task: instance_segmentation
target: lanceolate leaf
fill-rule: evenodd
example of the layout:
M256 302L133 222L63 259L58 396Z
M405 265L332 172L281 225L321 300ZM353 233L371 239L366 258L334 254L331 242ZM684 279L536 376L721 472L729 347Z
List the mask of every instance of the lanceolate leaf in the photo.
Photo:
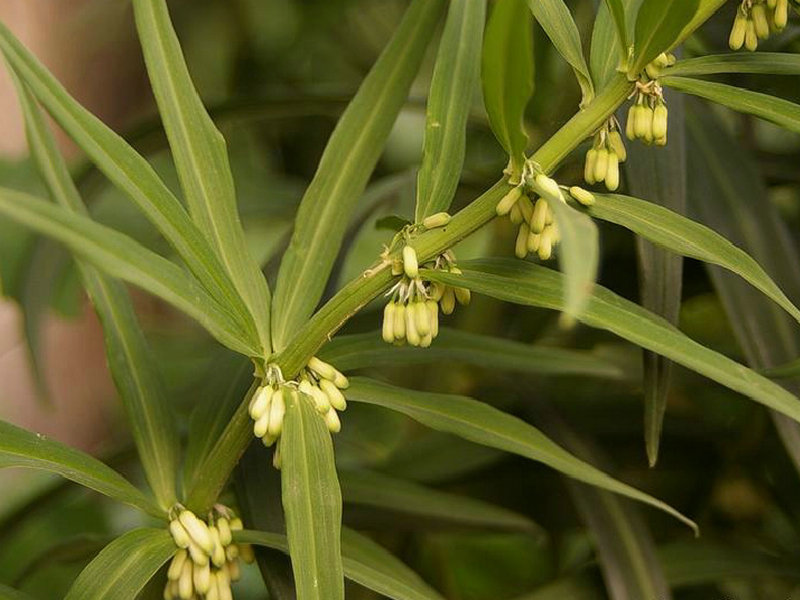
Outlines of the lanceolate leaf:
M779 305L800 323L800 311L753 258L718 233L699 223L652 203L626 196L597 194L597 203L589 209L590 214L600 219L616 223L653 242L673 252L711 264L721 266L737 274L761 291Z
M113 598L117 600L135 600L142 589L156 573L172 556L176 551L175 543L166 528L160 529L139 529L133 530L116 539L100 552L94 560L83 570L70 589L64 600L97 600L103 598Z
M79 270L84 284L103 326L108 364L123 403L146 476L162 508L169 508L176 500L176 478L178 459L178 447L174 421L170 411L166 391L148 345L141 331L127 291L121 283L101 275L95 268L79 262ZM79 214L88 214L40 110L23 84L17 80L17 87L25 118L28 142L33 157L53 199L65 208Z
M435 344L424 352L412 347L399 347L387 345L381 338L380 331L353 335L337 336L321 350L320 357L345 371L370 367L397 365L409 365L450 360L494 370L547 375L578 375L612 379L624 379L625 374L621 368L611 362L584 352L572 350L520 343L500 338L446 328L441 328Z
M310 402L303 394L288 402L280 445L282 460L282 496L296 588L299 600L343 600L344 594L341 549L341 526L342 500L334 461L332 441L323 419Z
M441 596L427 585L420 577L380 545L350 529L342 528L342 553L344 574L349 579L367 588L394 600L442 600ZM235 533L235 541L260 545L288 552L288 544L284 535L248 530Z
M683 29L678 37L672 45L671 49L677 47L709 19L719 8L725 4L726 0L699 0L697 9L694 16Z
M519 174L525 158L524 153L528 143L528 137L524 127L524 111L534 91L534 66L532 17L523 0L501 0L496 2L487 25L483 48L481 76L484 102L492 129L499 142L511 158L513 171Z
M114 470L85 453L49 439L43 435L30 432L0 420L0 468L11 467L22 467L39 469L55 473L116 500L134 506L153 516L160 518L166 514L154 502Z
M629 45L625 15L625 7L622 0L604 0L612 17L617 35L619 46L622 50L621 57L623 60L627 58L627 49Z
M337 125L321 159L317 172L305 194L297 214L294 233L280 267L273 305L273 345L280 352L311 314L319 301L332 268L352 211L371 174L394 122L406 98L445 4L444 0L415 0L409 8L397 31L366 78Z
M800 105L769 95L719 83L700 80L684 77L664 76L660 80L665 86L709 100L737 111L757 116L796 133L800 133Z
M570 12L563 0L527 0L528 5L534 16L561 55L570 65L574 70L582 91L584 104L595 96L590 73L584 56L579 32Z
M507 451L545 464L569 476L589 484L624 495L663 510L694 528L694 523L664 503L612 478L589 464L575 457L547 437L539 430L517 418L502 412L487 404L465 397L421 392L395 387L365 378L351 378L351 385L347 392L348 400L373 404L398 411L433 429L457 435L473 442Z
M207 293L199 283L185 271L169 261L145 248L126 236L91 220L31 196L10 190L0 189L0 213L38 232L62 242L83 259L109 274L134 284L163 299L197 320L222 343L249 356L257 356L256 342L244 333L232 315Z
M0 24L0 50L8 62L37 99L107 177L135 203L164 236L186 263L189 268L217 301L225 304L248 331L255 335L255 329L247 309L209 244L191 220L179 201L159 178L147 161L110 129L71 98L64 88L8 30L4 25Z
M637 77L642 70L661 53L666 51L673 47L685 27L691 22L697 11L699 0L644 0L639 10L635 28L634 45L634 57L628 72L630 77Z
M208 115L193 85L176 35L171 23L165 0L135 0L133 4L137 27L150 79L168 138L188 207L193 219L214 248L231 279L247 305L258 330L261 343L267 356L271 352L269 323L270 311L269 289L258 265L249 252L239 218L233 179L224 139Z
M449 523L457 526L522 531L543 535L541 528L523 515L471 498L424 487L415 483L369 471L354 471L350 470L339 473L343 497L346 505L350 504L373 507L411 516L425 523Z
M643 348L656 352L733 390L741 393L800 422L800 400L779 386L744 366L690 339L663 319L597 285L586 309L578 318L587 325L607 330ZM476 292L486 294L506 301L563 311L563 276L557 272L529 263L503 259L488 259L477 261L466 261L459 264L463 271L461 276L435 271L424 271L424 276L443 283L468 287Z
M759 74L788 75L800 75L800 54L759 52L751 54L728 54L712 55L680 60L666 72L671 76L682 76L695 77L699 76L732 73L742 74L746 73Z
M550 202L549 205L555 214L555 218L561 238L561 242L558 248L559 264L564 275L566 283L564 312L571 317L578 317L588 301L596 279L599 259L599 244L597 227L590 218L562 202Z
M620 44L617 25L617 20L606 2L599 6L592 34L590 60L591 71L597 90L602 91L614 75L618 67L625 67L628 59L628 50L632 44L632 28L642 0L622 0L626 27L626 44Z
M451 0L448 11L448 15L439 48L429 94L422 162L418 176L415 218L418 222L428 216L448 209L455 193L463 166L466 142L466 123L471 104L470 100L479 76L479 61L481 46L476 41L482 38L485 19L486 0Z

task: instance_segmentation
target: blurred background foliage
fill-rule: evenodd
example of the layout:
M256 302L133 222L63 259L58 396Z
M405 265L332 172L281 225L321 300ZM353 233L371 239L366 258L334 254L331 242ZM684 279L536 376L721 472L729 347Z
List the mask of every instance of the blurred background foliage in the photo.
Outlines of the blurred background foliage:
M620 368L620 377L604 378L501 373L453 362L377 368L370 375L422 390L465 393L534 422L562 441L571 439L592 462L606 465L616 476L668 502L700 523L701 539L662 514L571 482L541 465L425 429L402 416L359 404L346 411L343 432L335 438L337 462L344 471L364 468L511 509L535 523L524 529L470 528L441 519L421 518L406 506L392 511L345 501L345 523L373 534L450 600L616 599L614 554L596 551L620 540L625 527L641 528L654 547L640 559L660 563L675 600L760 600L800 598L800 440L786 450L766 409L677 366L670 391L659 465L650 470L642 442L642 380L640 351L608 334L583 327L561 330L556 314L477 298L448 322L448 326L534 344L581 349ZM175 0L170 6L195 82L229 144L241 211L249 239L273 284L282 247L287 243L294 212L339 115L396 25L407 3L398 0ZM752 253L797 304L800 300L800 139L761 120L687 101L689 212ZM0 583L14 585L41 599L61 598L73 578L106 541L140 517L74 486L36 475L17 489L0 491ZM699 342L751 365L794 358L776 346L782 335L800 337L790 318L757 320L772 310L767 301L733 279L690 259L685 263L680 328ZM433 46L352 223L329 293L372 263L398 222L413 216L414 169L421 155L426 91L432 70ZM145 327L183 424L195 406L220 402L242 370L242 360L220 348L198 328L168 308L136 292ZM4 294L18 302L26 318L26 334L37 361L42 319L52 310L66 319L81 313L84 302L73 263L63 250L4 220L0 224L0 275ZM569 70L538 28L536 32L536 94L526 116L534 148L575 112L581 94ZM168 249L151 226L96 171L77 157L73 170L95 217L162 252ZM470 124L465 168L454 209L464 205L493 183L505 164L476 92ZM631 233L600 222L602 241L601 284L637 301L635 240ZM120 131L149 158L177 194L179 189L152 100L146 99ZM133 33L128 3L93 0L82 5L65 29L88 19L98 52ZM510 254L515 231L500 219L456 247L458 258ZM684 55L725 51L735 3L730 2L684 47ZM719 80L800 102L796 77L732 75ZM35 169L26 160L0 162L0 185L41 193ZM109 441L104 460L140 480L130 441L120 434ZM793 25L763 45L774 51L800 52L800 28ZM595 11L592 0L569 2L587 46ZM374 331L380 321L377 303L349 322L343 333ZM239 599L266 597L255 567L236 590ZM559 180L579 181L584 147L565 161ZM263 470L270 460L254 447L240 469ZM347 596L358 600L376 597L354 585ZM603 529L617 517L625 523L623 530Z

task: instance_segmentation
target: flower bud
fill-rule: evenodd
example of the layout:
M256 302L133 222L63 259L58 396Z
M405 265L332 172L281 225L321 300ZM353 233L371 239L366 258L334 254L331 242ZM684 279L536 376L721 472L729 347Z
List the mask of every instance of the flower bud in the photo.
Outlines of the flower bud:
M394 318L394 336L395 340L404 340L406 337L406 317L407 307L403 304L397 304L396 306Z
M192 562L186 561L183 566L183 569L178 580L178 596L183 600L191 600L194 592L193 587L193 567Z
M523 223L520 227L516 238L515 249L516 258L523 259L527 256L527 241L530 230L527 224Z
M202 566L209 563L209 555L193 541L192 541L188 547L189 554L191 558L193 563L198 566Z
M653 61L658 67L662 68L666 67L670 65L670 59L666 53L661 53Z
M424 303L428 309L431 325L431 334L434 339L438 336L439 328L439 318L438 314L439 310L438 303L432 300L429 300Z
M528 237L528 244L527 242L529 252L538 252L540 241L541 235L531 232Z
M228 518L220 517L215 523L219 533L220 541L224 546L229 546L232 542L232 532Z
M333 366L325 362L314 356L308 362L307 367L316 373L319 377L331 380L335 378L337 371Z
M627 151L619 131L614 130L609 132L608 139L608 143L611 150L617 154L620 163L625 162L627 158Z
M755 25L751 19L747 20L745 35L745 48L752 52L756 50L758 46L758 37L756 33Z
M668 111L667 106L663 104L659 104L654 110L653 123L653 137L658 140L659 139L666 138L668 127Z
M469 289L461 287L455 287L454 290L456 298L461 305L465 306L469 304L471 300L471 293Z
M456 300L454 290L452 287L448 286L445 291L440 302L441 308L443 314L448 315L452 314L454 310Z
M547 228L541 233L538 251L539 256L542 261L545 261L550 259L552 255L552 233L551 228Z
M585 161L584 178L587 184L592 185L596 183L595 172L595 167L597 160L597 155L598 151L593 147L587 152Z
M209 579L209 588L206 594L205 600L220 600L217 582L217 573L211 573Z
M258 418L255 422L253 429L254 436L258 438L263 438L267 433L269 429L272 401L270 405L262 416ZM275 396L279 395L276 392Z
M525 195L523 195L518 202L517 205L518 206L524 222L529 223L531 222L533 211L533 205L530 199Z
M773 22L776 29L781 30L785 28L788 22L788 0L777 0L773 17Z
M554 201L562 200L562 196L561 191L558 185L554 180L542 173L540 173L535 178L535 182L545 197Z
M529 229L535 233L541 233L546 224L548 209L547 201L543 198L539 198L535 205Z
M660 76L661 72L661 67L654 61L645 66L645 71L651 79L656 79Z
M346 409L347 404L344 396L337 386L336 386L331 382L327 380L320 380L320 390L326 395L329 402L336 410L342 411Z
M168 580L173 581L177 581L182 573L184 564L188 559L188 552L184 549L180 549L173 557L173 558L168 569L167 576Z
M176 545L180 548L188 548L191 540L189 535L178 519L174 519L169 524L169 530Z
M512 208L509 214L509 217L512 224L519 225L523 220L523 216L519 206L519 200Z
M402 255L403 259L404 272L408 278L413 279L418 278L418 262L416 252L412 247L407 245L403 249Z
M570 187L570 195L581 204L585 206L592 206L596 201L594 195L588 191L582 188L576 186Z
M605 185L609 191L615 191L618 189L620 176L619 169L619 163L617 155L612 150L608 156L607 169L605 179Z
M432 334L428 332L428 335L421 337L421 341L420 342L419 347L423 348L427 348L431 346L433 338Z
M439 212L424 218L422 222L422 226L427 229L433 229L445 226L449 223L451 219L451 215L446 212Z
M508 192L500 201L496 207L496 211L497 215L502 216L509 214L512 208L517 202L522 194L522 190L519 185Z
M652 137L652 124L653 112L649 107L642 105L638 105L635 114L634 129L637 138L644 140Z
M208 526L194 515L191 511L186 510L182 510L179 515L179 519L181 524L194 542L205 552L210 555L213 550L213 541L210 534Z
M225 564L226 558L224 548L219 538L219 532L215 526L211 526L209 529L214 546L211 555L211 560L215 566L220 567Z
M281 470L282 464L282 458L280 446L280 443L278 443L275 448L273 455L273 467L278 470Z
M598 152L595 167L594 177L596 181L601 182L605 180L609 162L609 151L605 148L598 149Z
M421 338L427 336L430 332L430 319L428 310L423 301L416 301L411 304L410 307L414 314L414 319L417 332Z
M767 0L766 2L767 6L769 9L773 10L776 8L777 4L777 0Z
M758 38L763 39L769 38L770 30L765 7L763 4L756 4L752 6L751 17L754 24L754 29Z
M336 410L331 409L324 415L324 419L328 430L332 433L338 433L341 429L341 422L338 415Z
M629 108L627 117L626 128L626 137L632 141L636 139L636 132L635 128L636 120L636 116L638 112L638 105L634 104Z
M249 407L249 414L253 420L258 420L266 413L269 407L274 390L271 386L266 385L260 387L256 392L251 400Z
M334 385L340 389L347 389L349 386L349 381L345 375L338 370L334 369L335 371L335 375L332 381L333 381Z
M234 562L229 562L228 567L230 579L232 581L238 581L241 576L241 572L238 561ZM232 548L236 548L233 545Z
M416 326L416 312L414 309L413 305L408 305L405 312L406 338L409 344L413 346L419 346L421 338Z
M247 564L252 564L255 559L254 552L250 544L240 544L238 546L240 550L240 556L243 561Z
M747 26L747 18L737 11L737 13L729 37L729 47L733 50L740 50L744 44Z
M394 334L394 325L395 303L391 301L385 306L383 317L382 330L382 338L387 343L393 343L395 339Z
M201 594L206 594L210 588L210 578L211 572L208 564L201 567L196 565L193 570L193 583L195 592Z
M279 394L274 394L270 414L268 433L271 437L278 437L281 433L285 414L286 402L286 396L292 394L294 390L290 390L283 388Z

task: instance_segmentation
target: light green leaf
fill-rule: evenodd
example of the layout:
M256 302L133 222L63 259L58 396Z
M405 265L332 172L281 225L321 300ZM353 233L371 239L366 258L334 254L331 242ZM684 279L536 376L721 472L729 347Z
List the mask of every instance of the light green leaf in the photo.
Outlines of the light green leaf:
M674 49L678 46L707 21L717 10L725 4L727 0L699 0L698 7L693 18L689 22L683 29L678 37L670 49Z
M627 196L596 194L597 203L589 209L589 213L597 218L618 224L651 241L678 254L723 267L739 275L774 301L800 323L800 311L787 297L757 262L722 236L705 226L655 204Z
M341 549L341 533L342 499L334 461L332 440L323 419L304 394L288 400L280 445L282 464L282 499L286 520L286 526L298 600L344 600L344 590Z
M170 559L177 549L173 540L166 528L162 529L141 528L130 531L107 545L82 572L73 584L64 600L97 600L107 598L117 600L135 600L142 589L163 565Z
M296 217L294 233L281 263L274 297L272 327L273 346L279 351L284 349L291 338L309 318L319 301L329 277L352 212L367 183L397 116L405 101L445 4L444 0L414 0L400 25L339 121L327 145L314 178L304 196Z
M595 96L590 73L583 52L579 31L568 9L563 0L527 0L528 5L538 23L539 23L557 50L574 70L583 94L583 104L587 103Z
M427 426L440 431L454 434L476 443L496 448L543 463L573 478L631 498L658 508L677 518L696 530L693 522L663 502L614 479L587 463L577 458L552 441L539 430L514 416L504 413L489 405L466 397L460 396L419 392L393 386L361 377L353 378L347 392L347 400L372 404L398 411ZM470 276L466 275L461 280L468 280Z
M441 596L429 586L415 573L384 548L369 538L347 528L342 528L342 553L344 574L349 579L367 588L394 600L442 600ZM241 543L250 543L288 552L286 537L280 534L246 530L235 533L234 539Z
M390 346L383 342L379 332L351 335L337 336L321 350L320 357L343 371L381 366L425 364L447 360L456 361L493 370L557 376L579 375L618 380L625 379L625 374L621 368L612 362L585 352L523 343L442 327L434 345L422 352L415 348Z
M629 58L628 51L633 42L631 30L636 18L642 0L622 0L626 30L626 39L624 44L620 43L617 24L618 19L612 14L607 2L599 6L592 33L590 59L591 72L597 89L602 91L613 77L618 68L625 69Z
M680 60L664 73L670 76L685 76L692 77L731 73L744 74L742 73L784 75L800 75L800 55L788 53L759 52L750 54L728 54L712 55Z
M629 45L626 25L625 12L625 7L622 0L604 0L613 19L620 50L622 48L621 57L624 61L627 57L627 49Z
M56 239L66 245L81 258L112 276L128 281L165 300L195 319L222 343L237 351L252 356L257 356L257 350L232 316L221 306L185 271L169 261L145 248L126 236L91 220L26 194L0 188L0 213L40 233Z
M173 416L170 411L166 391L148 345L141 330L126 289L121 283L101 275L97 270L79 261L79 272L103 327L108 365L124 406L145 474L162 508L168 508L176 502L176 478L178 459L178 443ZM66 209L86 216L87 211L69 173L67 166L57 147L53 134L45 122L42 113L26 88L12 72L24 114L29 147L52 198Z
M523 166L528 139L524 124L525 109L534 92L534 59L532 17L523 0L499 0L495 5L487 25L483 47L481 76L484 102L492 130L511 160L513 173L519 175Z
M771 378L787 378L800 377L800 359L796 359L796 360L774 367L761 370L763 374Z
M540 536L544 535L542 529L527 517L506 509L478 500L425 487L415 483L392 477L375 472L346 470L339 473L344 503L377 508L411 516L424 527L426 523L448 523L460 526L494 529L523 531Z
M428 99L422 161L418 175L415 219L418 223L427 216L448 210L459 182L464 160L466 141L466 125L471 103L472 93L478 80L481 46L475 42L482 38L485 19L486 0L451 0L444 30L438 52Z
M586 215L561 202L548 202L554 213L561 239L558 249L559 264L566 280L564 312L570 317L577 318L588 302L597 274L599 258L599 244L597 226Z
M0 468L13 467L22 467L39 469L55 473L116 500L133 506L157 518L163 518L165 514L153 501L114 470L89 455L50 439L43 435L30 432L0 420Z
M784 389L748 368L692 340L660 317L600 286L596 286L594 293L580 320L587 325L607 330L637 345L666 357L760 403L800 422L800 400ZM529 263L503 259L489 259L480 261L466 261L459 264L464 274L460 276L437 271L424 271L424 277L452 285L457 285L510 302L559 310L563 309L563 276L557 272Z
M114 132L76 102L63 87L11 33L4 25L0 24L0 50L20 78L49 113L108 178L135 203L164 236L186 263L191 271L217 301L227 306L249 335L255 336L255 329L246 307L204 236L191 221L183 206L160 179L147 161Z
M139 36L149 76L167 135L190 214L200 230L211 243L237 290L244 300L257 327L261 344L267 356L271 352L270 333L270 297L265 278L249 251L239 217L233 178L229 162L225 140L210 118L193 84L171 21L165 0L134 0L133 7Z
M660 54L672 48L685 28L692 20L697 12L699 0L644 0L639 9L635 27L634 46L634 57L628 71L629 78L638 77L642 70Z
M659 79L665 86L712 101L737 111L757 116L796 133L800 133L800 105L773 96L719 83L706 81L683 77L666 76Z

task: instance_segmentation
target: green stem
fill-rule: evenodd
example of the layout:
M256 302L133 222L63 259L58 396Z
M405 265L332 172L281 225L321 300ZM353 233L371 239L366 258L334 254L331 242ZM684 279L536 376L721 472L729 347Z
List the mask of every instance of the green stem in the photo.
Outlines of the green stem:
M285 350L272 358L270 362L279 366L285 378L291 379L305 366L310 358L355 314L368 303L389 288L397 278L391 274L390 264L383 262L345 286L332 298L299 330ZM569 121L531 157L546 172L551 172L585 139L595 133L628 97L634 87L623 74L618 74L603 92ZM230 473L252 437L252 425L246 411L247 397L205 461L202 480L195 481L188 491L187 500L190 507L203 511L215 501ZM424 233L410 241L422 263L431 260L496 217L495 207L498 202L512 187L503 179L454 216L447 226Z

